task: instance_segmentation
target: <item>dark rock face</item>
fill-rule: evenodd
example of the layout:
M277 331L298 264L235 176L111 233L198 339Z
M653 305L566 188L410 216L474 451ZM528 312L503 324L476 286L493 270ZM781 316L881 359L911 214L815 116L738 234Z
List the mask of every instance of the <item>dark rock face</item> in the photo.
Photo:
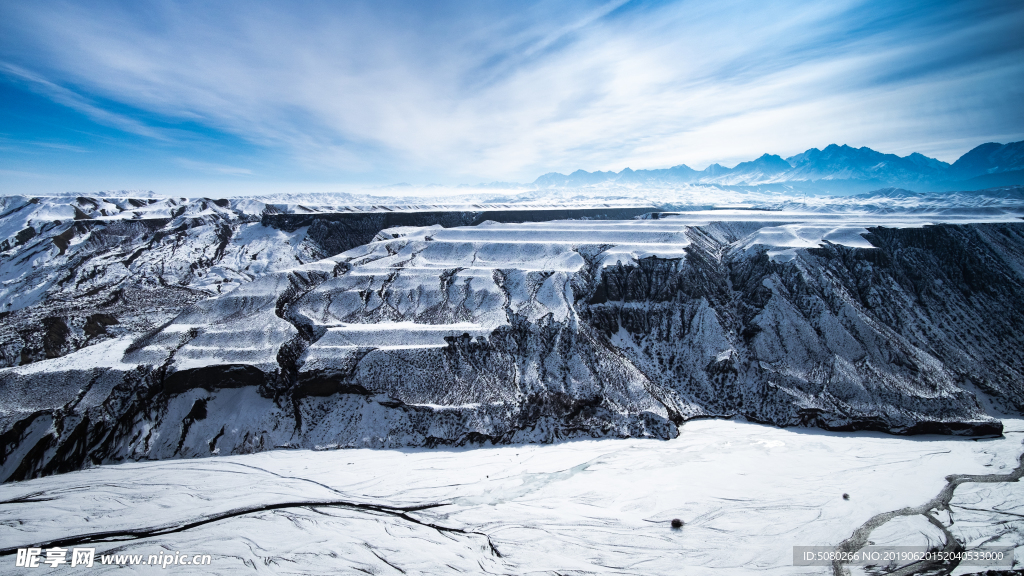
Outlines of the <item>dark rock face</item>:
M1024 411L1024 389L1021 385L1024 309L1022 277L1014 262L1020 262L1024 225L975 225L967 226L932 226L922 229L870 229L875 251L833 245L808 250L793 262L773 263L763 254L726 255L716 266L713 256L695 245L685 262L652 258L631 266L609 267L602 276L602 285L582 315L610 338L617 334L631 343L621 347L638 367L710 414L742 414L752 420L785 425L809 424L836 430L879 430L901 433L999 433L998 425L987 421L943 423L944 417L962 413L964 407L981 416L971 391L974 386L1004 401L1011 411ZM691 353L714 338L725 338L732 351L705 365Z
M635 208L580 208L491 211L426 211L404 212L346 212L336 213L320 212L296 214L267 212L262 215L262 225L291 232L308 226L306 241L322 259L373 241L380 231L388 228L408 226L430 226L439 225L445 228L476 225L486 221L506 223L514 223L572 219L628 219L656 211L656 207L639 207Z
M742 416L758 422L848 431L877 430L899 434L999 434L1002 426L979 404L979 392L1007 411L1024 411L1024 224L983 224L869 229L870 250L833 244L798 250L789 261L773 260L765 247L740 241L769 223L724 223L680 228L673 240L651 231L660 243L686 238L685 257L605 258L613 244L537 241L537 227L508 238L516 229L489 225L390 237L287 271L271 272L218 296L189 301L173 318L131 337L109 338L126 313L110 306L82 316L80 331L100 342L73 353L76 321L48 315L42 325L39 348L50 359L0 371L0 480L18 480L108 462L250 452L278 447L311 448L429 446L552 441L582 437L672 437L687 418ZM378 214L356 227L347 219L287 223L308 231L299 243L330 253L382 223Z
M177 395L190 390L201 389L210 391L227 388L238 388L250 386L260 387L266 384L266 374L260 370L250 365L218 365L177 371L166 375L162 380L165 393L172 395Z

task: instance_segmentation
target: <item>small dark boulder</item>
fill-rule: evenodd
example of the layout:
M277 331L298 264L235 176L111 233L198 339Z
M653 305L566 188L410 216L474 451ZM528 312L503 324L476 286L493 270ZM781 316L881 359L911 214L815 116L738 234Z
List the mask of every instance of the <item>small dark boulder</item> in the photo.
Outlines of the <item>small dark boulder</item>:
M114 315L99 313L88 316L84 328L86 335L90 337L94 337L106 333L106 326L120 324Z
M67 344L71 333L65 319L61 317L45 317L42 322L45 331L42 341L46 359L59 357L67 353Z
M18 232L15 236L16 241L16 245L20 245L24 244L37 235L36 230L30 226Z

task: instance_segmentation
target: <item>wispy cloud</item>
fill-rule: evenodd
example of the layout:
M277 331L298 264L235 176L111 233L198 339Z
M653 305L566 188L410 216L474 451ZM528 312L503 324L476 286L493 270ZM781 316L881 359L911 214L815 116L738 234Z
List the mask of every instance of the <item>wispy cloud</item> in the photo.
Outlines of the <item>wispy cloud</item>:
M12 138L0 135L0 150L14 150L23 152L27 150L40 149L54 150L79 153L85 153L89 150L84 147L66 143L41 140L29 139Z
M757 3L725 0L721 2L557 2L501 4L471 2L277 3L6 3L0 31L0 72L103 124L157 140L175 136L97 104L104 100L206 126L274 151L297 170L360 174L379 183L405 179L529 179L551 170L636 168L740 161L768 152L789 154L835 141L905 153L916 150L950 160L983 140L1024 138L1024 39L1024 4L1000 2L890 2L854 0ZM191 169L248 176L247 170L188 160Z
M187 169L208 173L239 176L249 176L253 175L253 171L249 169L207 162L198 161L185 158L176 158L177 164Z
M134 119L112 112L92 103L86 98L73 91L58 85L22 67L7 63L0 62L0 74L6 75L24 83L31 90L41 93L57 103L73 109L85 115L100 124L116 128L131 133L156 139L164 138L159 132Z
M47 178L48 175L33 172L14 170L0 169L0 176L13 176L25 178L29 178L38 179Z

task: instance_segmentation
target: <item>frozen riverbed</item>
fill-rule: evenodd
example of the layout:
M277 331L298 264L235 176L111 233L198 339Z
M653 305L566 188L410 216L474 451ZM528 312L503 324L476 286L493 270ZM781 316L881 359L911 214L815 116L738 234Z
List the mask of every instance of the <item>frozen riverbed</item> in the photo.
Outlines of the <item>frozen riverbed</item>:
M482 573L493 574L830 574L831 567L793 567L793 545L838 545L875 514L923 504L936 496L950 474L1010 474L1019 464L1024 421L1006 419L1004 438L978 440L932 436L906 438L873 433L831 433L813 429L782 429L737 421L703 420L687 422L675 440L604 440L452 450L399 450L275 451L249 455L117 465L0 486L0 541L9 554L0 558L1 573L15 570L14 547L96 545L98 571L101 553L155 555L163 552L212 555L209 567L169 566L168 572L299 574L327 573L414 574ZM942 520L970 547L986 539L995 544L1017 546L1018 559L1024 556L1024 491L1019 483L961 484ZM883 525L872 538L891 544L918 544L927 530L910 518ZM136 565L124 569L150 574L154 567ZM681 530L670 528L673 517L686 522ZM960 566L955 575L985 570ZM50 572L82 572L66 565Z

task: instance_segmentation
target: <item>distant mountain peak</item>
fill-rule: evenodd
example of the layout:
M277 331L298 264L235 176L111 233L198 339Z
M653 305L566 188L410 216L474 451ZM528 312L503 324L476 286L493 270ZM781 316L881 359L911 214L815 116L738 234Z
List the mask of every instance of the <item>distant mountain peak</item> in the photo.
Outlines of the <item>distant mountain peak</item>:
M1007 144L991 143L982 144L965 154L952 165L916 152L903 157L895 154L882 153L865 146L858 148L845 144L830 143L824 149L812 148L785 159L776 154L764 153L754 160L742 162L730 169L715 162L699 172L682 163L669 169L637 170L625 167L621 172L576 170L567 176L559 173L544 174L533 183L538 186L587 186L606 182L654 184L708 184L741 186L779 184L790 182L846 182L845 188L865 191L889 186L921 190L936 189L955 189L959 186L970 185L966 180L999 174L998 185L1024 184L1024 141Z
M1024 141L1020 141L1003 145L998 143L986 143L976 147L959 158L952 166L952 170L955 174L968 178L988 174L1003 172L1024 170Z

